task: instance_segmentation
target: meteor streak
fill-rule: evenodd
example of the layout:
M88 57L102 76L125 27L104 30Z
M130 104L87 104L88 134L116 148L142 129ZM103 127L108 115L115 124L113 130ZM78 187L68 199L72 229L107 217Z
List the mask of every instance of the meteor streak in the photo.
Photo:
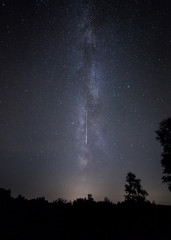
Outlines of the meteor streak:
M86 138L85 141L87 145L87 110L86 112Z

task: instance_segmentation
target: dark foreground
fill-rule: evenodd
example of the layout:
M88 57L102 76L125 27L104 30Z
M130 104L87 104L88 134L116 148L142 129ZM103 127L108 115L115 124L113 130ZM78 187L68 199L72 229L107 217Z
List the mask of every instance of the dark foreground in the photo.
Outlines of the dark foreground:
M53 203L49 203L42 198L27 200L19 196L17 199L1 199L0 204L0 239L16 239L21 240L30 239L76 239L85 240L89 239L96 240L104 240L125 239L129 240L154 239L171 239L171 206L161 206L149 203L139 204L127 203L113 204L110 202L96 202L92 200L80 199L76 200L72 204L59 200Z

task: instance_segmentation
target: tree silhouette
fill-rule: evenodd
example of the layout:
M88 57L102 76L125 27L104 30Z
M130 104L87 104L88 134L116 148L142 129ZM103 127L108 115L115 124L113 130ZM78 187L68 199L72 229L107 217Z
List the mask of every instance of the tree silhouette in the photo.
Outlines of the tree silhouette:
M88 194L88 201L93 202L94 200L92 194Z
M146 196L148 196L148 193L143 189L141 185L141 181L140 179L136 179L136 175L130 172L129 172L126 177L125 191L126 195L125 193L125 199L126 201L143 202L146 200Z
M3 201L7 201L11 200L12 196L11 198L11 190L10 189L6 190L7 189L0 188L0 200Z
M159 126L159 129L156 131L157 135L156 139L160 142L163 148L161 163L163 168L163 175L162 179L164 183L165 181L168 185L169 190L171 191L171 118L169 118L162 121Z

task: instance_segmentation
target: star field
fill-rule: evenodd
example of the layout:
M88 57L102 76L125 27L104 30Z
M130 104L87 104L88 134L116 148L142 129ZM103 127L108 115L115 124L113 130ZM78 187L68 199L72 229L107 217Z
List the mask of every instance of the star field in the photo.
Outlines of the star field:
M0 113L0 179L1 187L10 188L15 195L21 194L29 198L44 195L49 201L61 197L72 200L78 197L84 197L91 192L96 200L102 199L106 196L115 202L123 200L125 179L127 172L132 171L142 180L143 187L148 191L150 200L154 200L158 203L170 204L170 196L167 187L161 182L162 168L160 163L162 148L156 140L155 132L161 121L170 116L171 89L170 80L171 43L170 28L170 11L169 1L117 1L105 0L95 1L76 0L52 1L44 0L26 1L5 0L0 3Z

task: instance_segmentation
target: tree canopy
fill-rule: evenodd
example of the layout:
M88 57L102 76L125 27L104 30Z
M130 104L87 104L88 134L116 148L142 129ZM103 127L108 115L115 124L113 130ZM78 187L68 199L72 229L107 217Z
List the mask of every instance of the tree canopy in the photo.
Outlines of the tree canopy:
M148 193L142 188L141 184L141 180L136 178L136 175L131 172L129 172L126 177L125 192L125 200L127 201L144 202L146 200L146 196L148 196Z
M156 132L157 136L156 138L161 144L163 148L161 163L163 168L163 175L162 180L167 183L170 191L171 191L171 118L169 118L164 120L160 123L159 128Z

